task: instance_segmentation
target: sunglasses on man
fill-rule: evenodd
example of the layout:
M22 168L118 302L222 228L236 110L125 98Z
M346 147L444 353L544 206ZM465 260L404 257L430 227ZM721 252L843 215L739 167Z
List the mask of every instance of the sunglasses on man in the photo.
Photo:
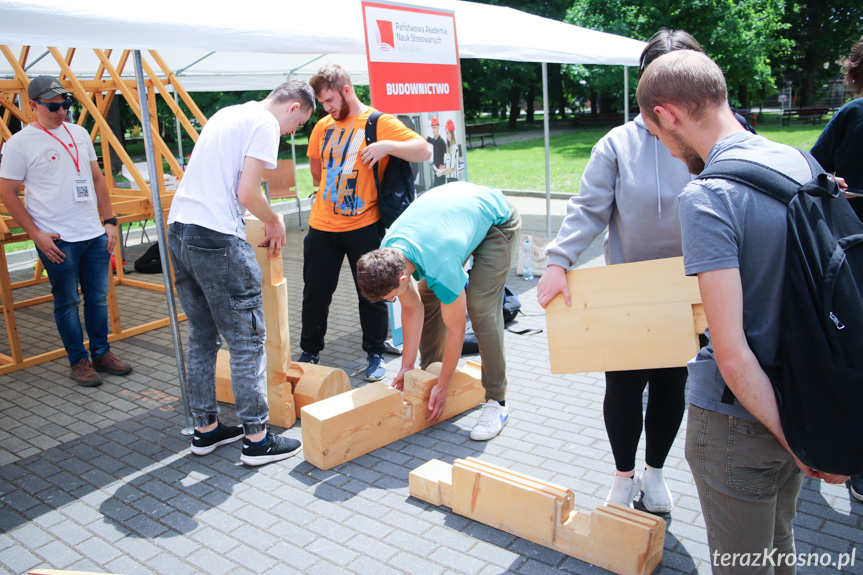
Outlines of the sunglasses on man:
M37 99L35 102L48 108L49 112L57 112L61 107L65 110L69 109L73 103L71 99L68 99L60 103L56 102L46 103L41 101Z

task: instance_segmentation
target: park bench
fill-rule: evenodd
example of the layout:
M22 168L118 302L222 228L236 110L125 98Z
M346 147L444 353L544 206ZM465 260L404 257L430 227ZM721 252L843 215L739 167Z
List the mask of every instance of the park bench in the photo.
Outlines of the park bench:
M810 121L813 125L820 122L824 116L830 112L830 108L826 107L804 107L800 108L790 108L782 111L782 117L790 119L795 118L805 121Z
M480 148L485 147L485 138L491 138L492 145L497 146L495 139L495 123L477 123L479 124L465 125L468 149L473 149L472 142L474 138L480 138Z
M582 113L574 117L576 125L614 124L624 124L623 114L619 113Z

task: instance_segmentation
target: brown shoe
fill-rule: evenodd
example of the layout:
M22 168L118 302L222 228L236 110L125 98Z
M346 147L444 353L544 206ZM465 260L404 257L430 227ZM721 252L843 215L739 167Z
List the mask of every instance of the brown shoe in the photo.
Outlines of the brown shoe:
M113 353L109 352L108 353L93 360L93 365L96 371L101 372L106 372L113 375L124 375L129 373L133 370L131 365L118 359Z
M72 367L72 378L75 379L78 385L86 387L95 387L100 385L103 383L100 377L95 371L91 362L86 359L81 359L78 364L77 364Z

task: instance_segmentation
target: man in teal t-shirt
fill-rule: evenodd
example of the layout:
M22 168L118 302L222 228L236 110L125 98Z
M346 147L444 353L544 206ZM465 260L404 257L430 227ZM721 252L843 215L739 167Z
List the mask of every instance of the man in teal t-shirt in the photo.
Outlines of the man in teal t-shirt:
M429 399L430 421L435 422L443 411L448 387L461 355L467 314L470 318L479 345L482 362L482 379L487 401L470 437L475 440L488 440L498 435L508 419L508 408L505 403L506 383L503 314L504 284L510 268L514 243L520 232L522 218L498 189L460 182L434 188L421 196L397 219L381 243L381 248L368 253L359 260L357 271L359 287L369 301L391 300L398 295L402 307L403 351L401 368L392 385L402 390L406 372L414 368L419 350L422 370L435 361L442 361L442 371ZM464 264L473 255L470 276L464 269Z

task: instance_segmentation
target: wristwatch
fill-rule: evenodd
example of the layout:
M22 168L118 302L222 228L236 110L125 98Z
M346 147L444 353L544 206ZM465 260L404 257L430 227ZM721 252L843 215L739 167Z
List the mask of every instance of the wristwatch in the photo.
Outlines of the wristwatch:
M112 217L107 219L103 220L103 225L108 224L113 224L114 226L118 226L118 221L116 217Z

